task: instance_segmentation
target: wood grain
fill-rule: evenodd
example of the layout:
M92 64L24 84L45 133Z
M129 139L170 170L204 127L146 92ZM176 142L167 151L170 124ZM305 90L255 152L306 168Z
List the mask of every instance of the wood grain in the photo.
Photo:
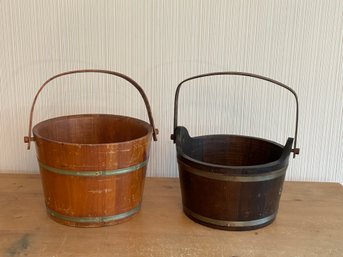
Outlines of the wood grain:
M288 256L308 257L327 256L342 256L343 248L342 242L343 236L343 188L339 184L286 182L280 205L279 213L274 223L267 227L255 231L241 232L233 232L216 230L194 223L183 214L182 209L179 183L177 179L148 178L146 182L142 211L132 220L122 224L109 227L87 229L64 226L54 222L46 215L40 179L38 175L13 175L1 174L0 182L0 256L8 257L23 256L48 257L142 256L240 256L260 257L267 256L283 257Z
M36 125L33 130L38 161L40 162L40 168L44 191L46 205L49 210L49 214L56 220L62 223L80 227L96 227L119 223L126 220L139 211L143 192L145 175L147 166L141 163L148 163L152 131L151 125L143 121L124 116L112 115L101 115L78 115L61 117L44 121ZM133 169L128 172L120 173L123 169ZM103 176L93 175L98 172L103 172ZM105 175L104 172L115 172L110 175Z
M177 126L174 132L176 147L184 212L195 221L213 227L226 230L249 230L256 229L271 223L277 214L281 193L291 151L293 139L290 138L284 146L259 138L246 137L230 135L210 135L198 137L190 137L186 128Z

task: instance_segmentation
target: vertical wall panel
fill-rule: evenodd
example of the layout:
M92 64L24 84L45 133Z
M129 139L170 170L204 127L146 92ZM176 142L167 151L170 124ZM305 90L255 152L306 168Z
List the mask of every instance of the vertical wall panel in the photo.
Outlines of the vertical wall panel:
M169 138L172 131L174 91L179 81L189 76L205 72L229 70L245 71L267 76L285 83L297 91L300 103L299 142L301 153L295 160L291 160L287 180L332 181L343 182L343 71L343 2L338 0L326 1L315 0L295 1L241 1L235 0L223 1L156 1L152 0L142 1L125 0L107 1L51 1L35 0L31 1L5 0L0 2L0 28L2 38L0 42L0 140L2 147L0 158L0 171L21 172L38 171L34 150L26 151L22 139L27 132L28 115L32 100L37 89L50 76L63 71L81 68L99 68L116 70L131 76L142 85L150 99L157 125L160 130L159 141L153 144L149 170L149 176L177 176L175 149ZM224 77L204 80L189 85L182 90L180 98L180 123L188 127L193 135L216 133L235 133L259 136L283 143L294 133L294 100L289 93L268 83L249 79ZM35 114L35 122L59 115L96 112L125 114L147 120L143 103L137 92L122 81L111 77L87 74L62 78L54 82L44 91L39 99Z

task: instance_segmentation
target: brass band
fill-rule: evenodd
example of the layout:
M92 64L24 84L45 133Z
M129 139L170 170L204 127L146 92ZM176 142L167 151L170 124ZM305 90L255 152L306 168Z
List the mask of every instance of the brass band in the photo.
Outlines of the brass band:
M211 172L200 170L192 167L179 160L178 161L179 165L187 172L189 172L195 175L207 178L212 179L223 181L245 182L255 182L271 180L285 175L287 167L274 171L257 174L237 175L230 175Z
M141 207L140 203L138 206L131 210L127 212L122 213L111 216L95 217L77 217L64 215L57 212L47 207L47 212L52 216L65 221L83 223L93 223L110 222L123 219L129 217L133 215L139 211Z
M272 220L276 217L276 213L275 213L271 215L260 219L248 221L235 221L219 220L206 217L205 217L194 212L185 207L183 207L184 211L187 215L191 216L200 221L207 223L224 227L245 227L256 226L261 225L268 222Z
M147 165L148 161L148 159L145 160L145 161L136 165L124 168L113 170L92 171L83 171L69 170L61 169L49 166L40 162L39 161L40 168L59 174L74 176L92 177L97 176L110 176L123 174L132 172L138 170Z

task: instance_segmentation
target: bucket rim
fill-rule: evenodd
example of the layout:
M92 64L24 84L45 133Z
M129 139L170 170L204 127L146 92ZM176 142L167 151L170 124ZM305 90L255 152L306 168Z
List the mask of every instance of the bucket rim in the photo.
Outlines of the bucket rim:
M39 122L33 127L32 132L36 141L37 138L49 142L59 144L81 147L88 147L110 145L116 145L129 143L136 142L140 141L147 137L152 136L153 130L151 125L145 121L140 119L128 116L122 115L111 114L93 113L88 113L84 114L77 114L60 116L44 120ZM131 140L118 142L98 143L90 144L92 143L73 143L61 141L50 139L41 135L37 134L37 130L39 126L43 125L44 123L64 119L68 117L76 118L81 117L89 117L91 116L100 116L98 117L110 116L120 118L127 118L135 121L139 123L145 127L148 131L145 135Z
M285 146L279 143L271 140L258 137L242 135L234 134L216 134L202 135L194 137L189 136L187 129L184 127L180 126L175 130L176 140L177 158L180 159L180 157L196 164L218 170L256 170L269 169L272 167L283 167L288 165L288 161L291 151L291 147L293 142L293 138L288 138ZM270 162L262 163L264 164L248 165L237 166L229 165L224 165L205 162L199 160L191 157L189 155L185 154L182 148L182 144L180 140L180 136L181 130L185 130L185 131L190 139L197 139L207 137L218 137L222 136L229 137L238 137L247 138L260 141L266 142L275 146L281 148L282 151L280 157L276 160ZM259 175L257 174L241 174L244 175ZM213 172L217 172L214 169Z

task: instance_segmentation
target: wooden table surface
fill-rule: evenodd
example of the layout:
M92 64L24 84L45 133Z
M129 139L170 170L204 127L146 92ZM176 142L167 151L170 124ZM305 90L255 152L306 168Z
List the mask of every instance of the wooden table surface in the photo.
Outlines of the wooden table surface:
M234 232L215 230L195 223L186 217L182 211L181 197L178 179L156 178L146 178L145 189L142 210L135 218L126 223L109 227L95 228L74 228L58 224L49 219L45 211L44 200L39 175L0 174L0 256L8 257L25 256L59 257L116 256L226 256L230 257L269 256L275 257L280 256L307 256L343 256L343 188L340 184L328 183L316 183L286 182L284 188L278 216L273 224L262 229L245 232Z

